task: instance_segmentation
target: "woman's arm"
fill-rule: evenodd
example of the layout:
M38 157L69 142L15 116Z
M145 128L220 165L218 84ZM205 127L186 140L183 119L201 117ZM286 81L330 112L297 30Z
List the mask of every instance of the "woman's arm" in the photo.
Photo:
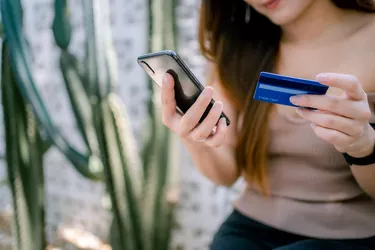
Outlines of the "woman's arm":
M371 196L375 198L375 164L370 164L372 165L363 166L359 166L355 165L351 166L351 170L356 180L361 187L366 192ZM373 137L375 137L375 92L370 91L372 92L367 93L370 106L370 108L372 112L372 118L370 121L371 126L374 133L372 133ZM374 149L375 148L371 148L367 151L369 152L364 152L363 156L370 155ZM374 87L373 90L375 90Z
M363 190L371 196L375 198L375 162L374 164L363 166L352 165L351 168L352 173L356 180ZM372 136L372 140L371 138L369 139L373 141L373 147L365 151L360 155L354 156L357 157L364 157L373 153L375 146L375 130L372 128L368 128L373 130Z
M187 139L182 141L190 154L194 164L201 173L216 184L227 187L231 186L236 182L240 175L236 163L235 154L235 150L237 138L237 119L238 115L237 113L230 103L219 83L217 77L214 73L213 65L209 64L206 72L208 73L207 78L208 85L214 88L213 100L223 102L223 111L228 116L232 123L227 128L225 139L221 145L214 147Z

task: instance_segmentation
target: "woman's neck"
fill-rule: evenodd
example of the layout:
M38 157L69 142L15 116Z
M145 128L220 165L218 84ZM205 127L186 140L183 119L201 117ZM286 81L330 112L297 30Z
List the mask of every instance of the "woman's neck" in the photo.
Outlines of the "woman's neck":
M331 1L323 0L316 0L311 6L294 21L286 25L282 26L282 37L281 42L285 44L314 45L334 42L339 41L347 37L360 27L362 18L357 17L365 17L366 15L358 12L345 10L337 8Z

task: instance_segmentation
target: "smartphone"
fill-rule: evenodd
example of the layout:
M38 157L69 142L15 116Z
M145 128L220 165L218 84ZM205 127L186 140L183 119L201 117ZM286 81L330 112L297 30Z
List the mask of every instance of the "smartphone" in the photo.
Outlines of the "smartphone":
M183 114L190 108L197 99L205 87L203 86L178 55L177 53L171 50L164 50L158 52L146 54L139 56L137 60L139 64L153 81L155 83L160 87L161 87L165 73L169 73L173 76L175 83L175 91L176 107L177 111ZM209 113L215 101L212 99L199 121L201 123ZM225 118L227 125L229 125L230 121L226 114L223 111L220 118Z

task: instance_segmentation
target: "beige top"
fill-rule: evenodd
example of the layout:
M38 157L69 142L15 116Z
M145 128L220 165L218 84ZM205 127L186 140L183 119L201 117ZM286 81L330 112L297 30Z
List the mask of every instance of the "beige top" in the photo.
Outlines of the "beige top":
M344 238L363 238L375 235L375 200L364 193L352 175L350 168L342 155L332 146L315 135L312 130L310 124L303 119L290 116L278 115L270 122L271 140L269 152L269 178L272 196L268 198L261 195L256 191L247 187L234 204L235 208L244 214L269 226L289 232L313 237L337 239ZM375 93L370 93L369 99L373 113L373 122L375 122L374 108L375 104Z

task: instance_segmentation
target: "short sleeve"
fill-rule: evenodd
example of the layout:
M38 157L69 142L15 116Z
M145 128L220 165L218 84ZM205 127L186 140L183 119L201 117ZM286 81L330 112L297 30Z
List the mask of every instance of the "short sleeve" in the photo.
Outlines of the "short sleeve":
M375 123L375 92L369 92L371 93L367 93L368 99L372 113L372 117L371 118L370 123Z

